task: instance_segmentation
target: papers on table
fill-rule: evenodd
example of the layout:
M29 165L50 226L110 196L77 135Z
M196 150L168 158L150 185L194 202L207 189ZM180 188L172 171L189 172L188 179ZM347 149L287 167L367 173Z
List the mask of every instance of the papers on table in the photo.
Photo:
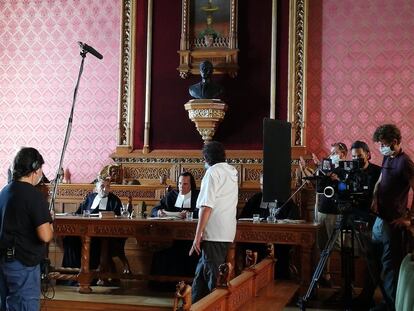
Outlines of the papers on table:
M277 222L275 223L284 224L296 224L305 223L305 220L301 220L283 219L277 219ZM253 221L253 218L240 218L239 221ZM261 223L262 221L266 222L265 219L266 218L260 218Z
M253 221L253 218L240 218L237 220L242 221ZM264 219L265 218L260 218L260 221L263 221Z
M164 217L148 217L147 220L173 220L180 219L182 218L171 216L166 216Z

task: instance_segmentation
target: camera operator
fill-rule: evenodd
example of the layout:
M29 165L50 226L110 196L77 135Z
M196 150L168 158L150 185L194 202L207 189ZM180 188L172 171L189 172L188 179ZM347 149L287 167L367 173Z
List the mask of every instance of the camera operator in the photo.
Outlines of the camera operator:
M361 241L364 245L367 252L372 251L371 232L373 223L375 219L371 213L370 215L370 209L372 202L375 185L379 178L382 169L377 165L370 163L371 155L368 145L362 141L356 141L352 144L351 149L352 159L355 160L360 159L361 163L361 169L366 179L363 184L368 186L368 188L364 193L361 198L358 198L356 207L353 212L355 217L354 219L358 219L368 223L366 232L360 232ZM367 271L364 281L364 286L362 291L359 296L354 299L352 305L356 307L365 307L373 305L373 296L375 289L374 281L370 273ZM364 254L369 258L370 254Z
M351 149L352 160L360 160L360 168L365 180L361 181L362 184L368 186L368 188L363 194L360 198L357 198L357 207L354 211L354 216L358 219L369 223L371 228L372 227L374 220L370 213L370 210L373 198L373 191L381 173L381 167L377 165L370 163L371 155L370 150L368 146L365 142L357 140L352 144Z
M401 147L401 131L393 124L385 124L378 127L373 134L373 140L380 143L380 152L384 156L380 178L375 186L372 205L372 210L378 214L374 224L372 233L373 243L375 246L376 256L373 256L373 262L378 268L376 275L382 275L382 279L375 280L376 284L382 284L383 290L384 301L371 310L395 310L395 300L399 269L404 253L404 249L402 246L402 227L409 225L407 209L408 205L408 195L411 187L414 191L414 164L408 155L404 153ZM411 205L411 211L414 211L414 200Z
M319 181L317 186L316 205L318 212L318 221L321 225L320 233L318 236L318 245L321 251L324 249L335 228L337 220L337 214L334 212L335 208L335 202L332 197L328 198L324 193L324 189L329 185L336 184L339 179L338 175L339 173L338 169L340 161L346 159L348 151L347 146L341 142L332 143L329 158L333 166L330 172L326 173L327 179L320 182ZM332 286L330 279L331 279L330 273L325 273L323 277L320 280L320 285L328 287ZM330 258L328 258L326 265L326 270L330 271ZM322 161L322 172L326 169ZM315 164L320 164L318 160L314 158Z

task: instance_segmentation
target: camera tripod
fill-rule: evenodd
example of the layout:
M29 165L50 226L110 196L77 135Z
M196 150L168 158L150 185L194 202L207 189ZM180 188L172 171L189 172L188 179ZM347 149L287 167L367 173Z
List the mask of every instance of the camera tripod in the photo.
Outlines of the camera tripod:
M305 311L306 309L306 304L310 298L316 285L319 280L326 265L328 259L332 251L339 236L341 236L340 240L341 248L341 272L344 279L343 296L342 298L344 310L352 310L352 281L354 273L354 264L353 260L354 252L354 242L356 237L358 244L363 251L366 247L362 242L360 236L356 234L357 230L355 227L353 216L348 213L339 216L337 220L335 228L328 241L324 249L321 253L321 256L312 278L310 285L305 295L299 299L298 304L300 310ZM347 236L351 237L348 239L344 238Z

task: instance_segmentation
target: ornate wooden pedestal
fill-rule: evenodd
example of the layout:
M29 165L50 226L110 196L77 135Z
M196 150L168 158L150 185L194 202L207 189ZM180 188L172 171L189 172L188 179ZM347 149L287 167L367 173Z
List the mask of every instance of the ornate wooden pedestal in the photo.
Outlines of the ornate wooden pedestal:
M198 131L202 137L205 142L212 140L219 123L223 120L228 107L225 103L220 100L216 99L193 99L184 105L185 109L188 111L189 117L195 124Z

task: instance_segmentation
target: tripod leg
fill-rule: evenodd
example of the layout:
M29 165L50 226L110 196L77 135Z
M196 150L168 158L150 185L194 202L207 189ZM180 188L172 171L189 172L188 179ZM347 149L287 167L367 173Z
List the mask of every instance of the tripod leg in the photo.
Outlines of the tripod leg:
M343 304L346 310L351 310L352 302L352 282L354 274L354 263L353 259L354 253L354 235L355 237L354 229L351 227L343 230L343 233L347 235L350 234L350 238L348 241L343 235L341 238L341 254L342 270L342 274L344 281L344 287Z
M328 259L336 242L341 231L339 227L336 227L330 237L324 249L321 253L321 256L312 278L311 282L307 291L305 295L299 301L299 305L301 310L305 310L305 304L309 299L324 269Z

